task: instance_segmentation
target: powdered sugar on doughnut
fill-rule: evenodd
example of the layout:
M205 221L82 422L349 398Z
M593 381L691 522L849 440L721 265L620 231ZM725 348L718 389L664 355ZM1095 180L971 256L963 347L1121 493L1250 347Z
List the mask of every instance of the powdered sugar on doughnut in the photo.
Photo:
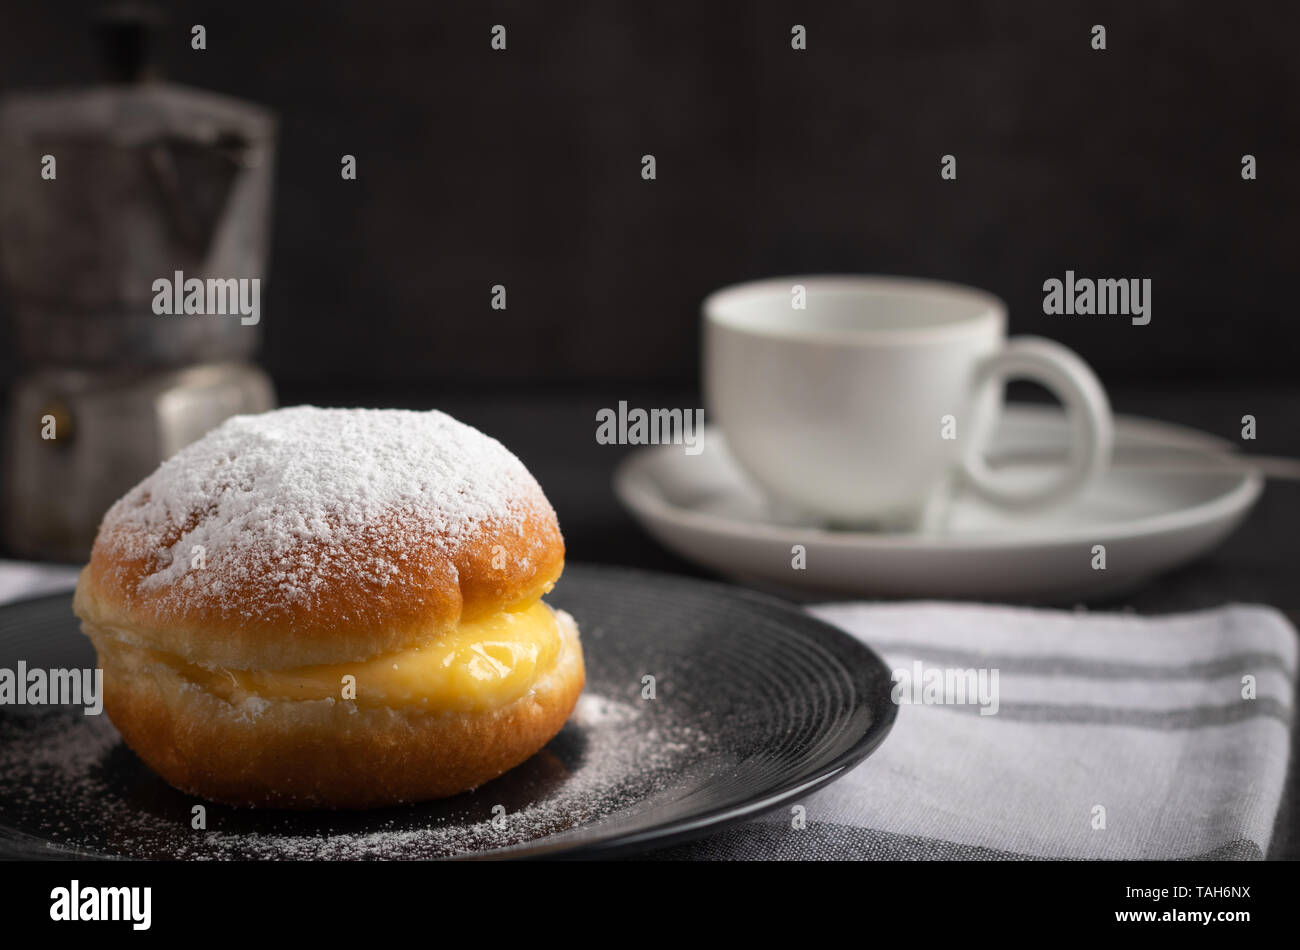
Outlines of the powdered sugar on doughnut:
M251 583L287 602L310 604L313 590L345 576L373 586L403 582L402 544L375 545L375 534L415 532L411 541L450 557L488 521L507 532L523 534L527 511L550 507L525 466L499 442L443 413L396 410L326 409L305 406L232 418L167 461L112 507L105 517L100 540L133 557L150 559L152 567L139 584L141 590L165 594L177 604L200 602L218 606Z

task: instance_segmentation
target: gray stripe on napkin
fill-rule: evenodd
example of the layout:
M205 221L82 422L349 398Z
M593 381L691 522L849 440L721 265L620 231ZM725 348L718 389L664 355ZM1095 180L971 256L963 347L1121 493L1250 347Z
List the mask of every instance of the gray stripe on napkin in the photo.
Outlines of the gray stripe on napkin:
M993 718L1035 722L1109 725L1163 730L1225 725L1259 717L1273 718L1286 726L1290 725L1292 712L1289 706L1272 697L1262 697L1227 705L1206 705L1165 710L1076 704L1022 703L1002 702ZM925 708L978 714L982 707L972 703L962 704L952 703Z
M1048 860L1035 856L914 835L895 834L875 829L821 821L810 822L805 829L795 830L782 820L751 822L733 826L702 840L659 850L642 856L654 860L939 860L1024 861ZM1263 855L1259 847L1248 839L1239 839L1185 860L1261 860Z
M880 653L904 656L951 668L996 668L1007 673L1038 675L1066 675L1082 678L1156 680L1215 679L1241 672L1256 673L1263 670L1280 672L1289 682L1295 678L1284 657L1269 652L1250 652L1231 654L1211 660L1185 663L1155 664L1052 655L993 655L976 651L965 651L923 644L871 639L868 643Z

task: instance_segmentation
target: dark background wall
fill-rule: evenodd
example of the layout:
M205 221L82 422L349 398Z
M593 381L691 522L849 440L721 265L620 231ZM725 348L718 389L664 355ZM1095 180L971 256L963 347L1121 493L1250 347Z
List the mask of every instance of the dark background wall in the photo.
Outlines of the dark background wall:
M444 387L463 383L690 382L696 377L698 302L710 289L745 278L815 271L904 272L986 286L1010 302L1013 332L1046 333L1079 350L1107 380L1197 378L1295 379L1296 220L1300 205L1298 4L921 2L818 4L768 1L677 4L370 2L173 4L160 58L173 79L269 104L282 118L273 260L265 307L264 362L281 385ZM95 78L95 53L86 24L96 3L6 3L0 33L0 82L5 88L67 85ZM1151 277L1154 319L1144 328L1117 317L1043 317L1041 283L1071 268L1083 276ZM358 155L359 180L340 180L341 154ZM1258 156L1259 181L1240 180L1241 154ZM509 310L489 309L489 287L507 284ZM489 50L492 24L508 27L508 52ZM207 26L208 50L189 49L190 24ZM791 24L808 27L809 50L790 50ZM959 180L939 179L942 154L957 155ZM641 154L657 156L658 181L640 179ZM1107 26L1107 51L1089 48L1092 24Z

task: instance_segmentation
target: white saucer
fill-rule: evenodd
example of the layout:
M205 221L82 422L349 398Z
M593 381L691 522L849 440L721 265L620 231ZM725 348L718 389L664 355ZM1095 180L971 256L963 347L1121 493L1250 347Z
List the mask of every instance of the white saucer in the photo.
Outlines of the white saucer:
M1263 480L1258 474L1186 474L1139 469L1113 469L1085 495L1067 507L1036 516L1002 514L962 494L953 499L948 524L942 533L872 533L829 530L778 519L733 463L720 432L708 428L700 455L686 455L682 445L664 445L640 450L625 460L614 475L615 494L653 537L682 556L724 574L771 589L808 595L988 599L1079 600L1136 588L1157 575L1209 551L1239 524L1261 493ZM993 451L1066 446L1065 414L1049 407L1009 406L1003 413ZM1221 440L1178 426L1121 415L1116 418L1116 451L1130 446L1217 450L1232 448ZM792 567L794 545L805 546L806 568ZM1094 569L1094 544L1105 546L1105 570ZM1024 465L1024 478L1042 477L1041 466Z

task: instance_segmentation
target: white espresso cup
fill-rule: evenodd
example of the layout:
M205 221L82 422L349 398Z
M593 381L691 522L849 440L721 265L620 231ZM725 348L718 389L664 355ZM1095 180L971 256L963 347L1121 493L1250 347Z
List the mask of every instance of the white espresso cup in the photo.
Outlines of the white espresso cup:
M1037 337L1006 338L1006 307L1002 299L981 290L938 281L878 276L803 276L750 282L717 291L704 301L704 382L707 411L723 432L732 456L778 507L839 525L891 531L931 525L956 481L987 502L1012 510L1040 509L1064 503L1081 493L1109 464L1114 432L1108 400L1096 376L1076 354L1055 342ZM1050 478L1029 483L989 468L984 455L1002 403L1004 384L1011 377L1037 382L1054 394L1066 408L1071 438L1064 468Z

